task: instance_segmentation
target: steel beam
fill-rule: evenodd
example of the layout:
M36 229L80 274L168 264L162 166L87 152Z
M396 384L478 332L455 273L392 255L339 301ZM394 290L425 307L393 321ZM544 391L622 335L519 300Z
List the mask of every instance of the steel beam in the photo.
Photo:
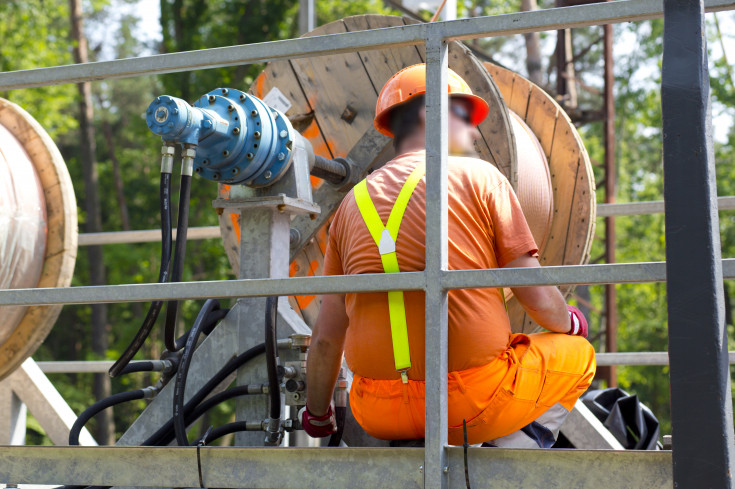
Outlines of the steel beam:
M117 78L124 78L265 62L281 59L291 59L419 44L438 32L450 40L512 35L613 23L638 21L661 17L663 13L662 0L623 0L614 2L535 11L442 22L420 24L304 38L159 55L0 73L0 91ZM735 7L735 0L707 0L707 11L731 10Z
M732 472L735 467L735 450L732 403L725 322L722 263L721 258L714 158L713 154L709 81L702 0L664 0L665 14L662 84L661 91L662 103L667 276L672 433L675 437L673 464L675 487L692 488L708 487L733 488Z
M448 94L448 44L438 33L428 39L426 45L426 124L425 143L426 147L425 234L425 275L426 279L425 306L426 333L425 338L425 435L424 488L441 489L449 487L445 470L448 426L447 413L448 399L447 382L448 360L448 290L442 286L442 273L448 269Z
M366 274L360 275L214 281L96 286L84 286L61 288L0 290L0 305L33 305L141 302L156 300L195 300L211 298L231 298L273 295L302 295L399 290L423 290L425 283L425 272L404 272L393 274ZM644 283L666 281L665 262L642 262L636 263L601 265L583 265L531 268L445 271L441 273L443 287L448 289L469 288L486 288L570 284ZM722 259L723 279L735 279L735 259Z
M423 478L421 468L425 450L418 448L235 448L204 447L200 449L203 487L254 488L328 489L361 488L421 488ZM671 451L537 450L469 448L468 465L471 487L501 489L564 487L604 487L608 489L629 489L636 486L654 489L672 488ZM200 487L196 448L184 447L0 447L0 483L55 484L147 487ZM447 450L447 475L449 488L465 488L462 447L451 447Z

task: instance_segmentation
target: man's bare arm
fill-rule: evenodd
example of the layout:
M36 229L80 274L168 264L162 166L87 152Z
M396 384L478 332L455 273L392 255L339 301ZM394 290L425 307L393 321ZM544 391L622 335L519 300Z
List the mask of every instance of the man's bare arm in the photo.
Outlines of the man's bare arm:
M560 333L566 333L570 331L571 323L564 298L556 286L532 286L528 287L517 287L511 288L514 295L532 319L547 330ZM526 254L509 263L503 268L540 267L539 259Z
M318 317L312 332L312 337L307 362L307 401L309 412L316 417L326 414L331 401L332 395L342 362L345 338L349 320L346 312L344 295L326 295L321 297L321 305Z

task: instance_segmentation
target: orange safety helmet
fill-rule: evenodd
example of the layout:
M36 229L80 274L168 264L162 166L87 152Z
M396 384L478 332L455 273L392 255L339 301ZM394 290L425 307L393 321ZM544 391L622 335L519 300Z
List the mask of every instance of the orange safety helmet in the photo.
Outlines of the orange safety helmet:
M425 62L404 68L391 77L386 83L379 94L376 106L376 115L374 121L375 128L382 134L393 137L390 127L391 112L397 107L406 103L413 98L426 92L426 67ZM474 95L466 82L453 70L448 69L448 91L451 96L466 99L470 104L470 121L474 126L480 123L488 116L489 108L487 102L478 96Z

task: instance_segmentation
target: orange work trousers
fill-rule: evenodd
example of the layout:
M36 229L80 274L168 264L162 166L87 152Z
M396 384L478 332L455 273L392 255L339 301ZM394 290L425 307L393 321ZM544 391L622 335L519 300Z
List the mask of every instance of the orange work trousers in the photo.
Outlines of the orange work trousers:
M513 334L505 351L497 358L486 365L448 373L448 442L453 445L461 445L463 441L463 420L467 421L468 443L474 444L492 440L512 433L531 423L552 406L560 402L568 411L591 384L596 368L594 348L585 338L554 333ZM398 380L374 380L355 374L350 393L350 405L355 418L367 433L374 437L387 440L424 438L425 382L410 380L407 385Z

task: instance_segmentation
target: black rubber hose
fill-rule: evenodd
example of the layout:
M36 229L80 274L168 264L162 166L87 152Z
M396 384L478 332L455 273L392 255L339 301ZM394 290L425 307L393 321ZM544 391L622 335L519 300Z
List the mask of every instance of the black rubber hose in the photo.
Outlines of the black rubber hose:
M175 250L170 282L181 282L183 275L184 261L186 250L191 181L191 175L183 175L182 173L179 194L179 202L177 224L177 234ZM164 343L167 349L171 352L178 351L175 339L176 329L176 324L178 312L178 301L169 301L166 306L166 319L164 335Z
M278 296L269 296L266 301L265 332L265 349L270 401L269 414L271 419L279 419L281 415L281 401L278 374L278 363L277 330L276 331Z
M265 352L265 344L260 344L253 347L231 360L196 393L190 399L184 406L183 412L185 417L191 414L202 401L220 384L232 373L247 362L252 360ZM173 417L140 445L147 446L166 445L174 439L173 432Z
M191 424L208 411L217 405L233 398L249 395L258 395L263 393L261 392L248 392L248 386L237 386L226 390L211 397L197 406L191 414L186 416L186 420L187 424Z
M237 421L235 422L229 423L211 430L207 436L204 441L205 444L209 444L219 438L231 433L246 431L255 431L252 429L248 430L247 423L244 421Z
M129 364L122 369L119 374L122 375L137 372L150 372L155 370L154 362L148 361L140 361Z
M74 446L79 445L79 436L82 429L89 420L103 410L122 403L130 401L144 398L145 394L144 390L138 390L130 391L116 394L101 400L91 406L81 413L70 430L69 437L69 444Z
M171 199L171 173L162 172L160 182L160 210L162 239L161 258L158 281L160 283L168 282L170 260L172 244ZM140 349L150 333L159 315L163 301L153 301L150 306L143 322L135 337L120 357L107 372L111 377L117 377Z
M218 309L211 312L205 319L201 329L202 334L208 336L213 330L217 323L223 319L229 313L230 309ZM177 351L184 347L186 343L190 330L188 330L183 335L176 340L176 347Z
M327 445L330 447L336 447L340 446L344 430L346 418L346 407L341 407L337 406L339 407L335 407L335 414L337 426L337 432L331 435Z
M204 323L207 316L214 310L219 309L219 301L215 299L207 299L196 318L192 327L189 332L187 339L177 371L174 387L173 400L173 411L174 429L178 445L183 446L189 445L186 429L186 423L184 411L184 396L189 367Z

